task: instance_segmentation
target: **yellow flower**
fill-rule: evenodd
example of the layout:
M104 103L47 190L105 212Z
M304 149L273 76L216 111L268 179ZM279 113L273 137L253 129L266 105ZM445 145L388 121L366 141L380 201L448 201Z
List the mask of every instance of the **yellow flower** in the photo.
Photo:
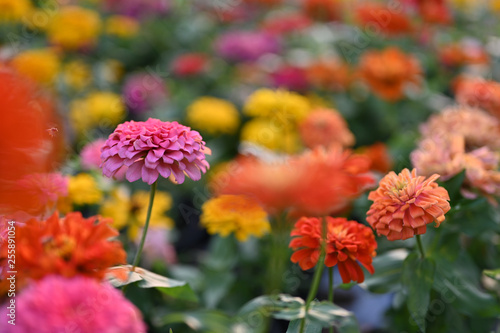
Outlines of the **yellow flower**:
M101 21L99 15L94 11L75 6L69 6L63 7L53 17L47 28L47 37L52 44L59 45L68 50L74 50L95 44L97 38L101 27Z
M270 231L270 226L266 213L260 205L254 200L248 197L240 195L223 195L206 201L202 207L202 214L200 218L200 223L206 228L208 233L213 234L218 234L224 238L233 232L239 241L243 241L247 240L249 236L261 237Z
M220 134L234 134L236 131L240 123L238 110L236 108L233 104L224 100L212 97L200 97L187 107L187 121L194 129L201 130L213 135Z
M15 56L11 62L11 64L17 71L39 83L48 85L53 84L57 76L60 65L60 61L58 55L51 49L46 48L44 49L34 49L25 51Z
M0 0L0 22L4 21L11 22L19 22L23 16L29 13L32 7L30 0Z
M70 109L70 118L74 127L80 135L87 131L96 126L107 127L111 127L117 125L125 117L125 106L120 96L111 92L93 92L86 96L86 98L74 100L71 104Z
M244 141L256 144L275 151L279 151L289 153L296 153L301 147L300 138L296 129L284 126L280 123L277 123L265 118L256 118L248 122L243 126L241 134L241 141Z
M63 78L65 83L70 87L76 90L82 89L86 87L90 84L92 79L92 75L91 70L89 66L83 62L79 60L73 60L65 65L63 71Z
M79 174L71 177L69 181L69 190L68 188L69 197L73 203L78 205L91 204L97 204L102 200L103 196L102 191L100 190L96 181L91 175L84 173Z
M110 198L106 199L100 208L100 214L104 217L110 218L114 221L112 226L116 229L121 229L125 227L128 223L131 212L131 208L130 197L127 189L123 187L115 188L111 193Z
M139 29L139 23L135 20L129 17L119 15L115 15L108 18L105 23L105 30L107 34L112 35L123 38L127 38L132 37L136 35Z
M311 105L307 98L296 93L283 90L259 89L249 96L245 104L244 109L245 114L256 118L256 116L269 118L276 122L284 124L295 124L305 118L311 109Z
M145 191L137 191L131 197L125 188L119 188L112 191L111 196L101 205L100 214L104 217L109 217L113 219L113 227L117 229L122 229L128 226L128 235L130 239L136 239L139 234L140 229L144 226L146 218L149 201L149 192ZM173 220L166 216L167 211L171 209L172 205L172 198L168 193L160 191L156 191L155 198L151 214L150 223L150 227L171 228L174 224Z

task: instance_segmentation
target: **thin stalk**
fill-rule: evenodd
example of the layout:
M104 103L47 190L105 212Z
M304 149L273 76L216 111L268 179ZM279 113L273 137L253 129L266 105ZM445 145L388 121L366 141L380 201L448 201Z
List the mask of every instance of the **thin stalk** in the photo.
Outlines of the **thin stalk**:
M421 240L421 235L416 235L416 242L422 259L426 258L425 257L425 254Z
M155 181L151 186L148 206L145 224L143 230L142 235L138 249L135 257L133 263L132 267L129 278L135 270L139 263L145 242L149 226L154 200L157 184ZM125 285L121 291L125 292L127 285Z
M317 293L321 279L324 267L324 261L326 253L326 247L325 243L326 237L326 219L322 219L323 233L323 240L321 244L321 251L319 259L316 268L313 278L313 281L308 296L306 300L305 311L305 315L301 322L300 329L300 333L304 333L305 323L308 311L312 301L315 297Z
M334 274L333 267L329 267L329 271L328 274L329 278L329 282L328 301L332 303L333 303L334 299ZM332 333L334 333L334 329L333 326L329 328L329 332Z

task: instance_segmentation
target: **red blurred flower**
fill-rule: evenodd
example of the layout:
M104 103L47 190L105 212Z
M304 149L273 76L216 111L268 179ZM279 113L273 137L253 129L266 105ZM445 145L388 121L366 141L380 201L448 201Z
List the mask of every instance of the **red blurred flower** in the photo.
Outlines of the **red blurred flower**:
M359 76L368 84L375 94L388 101L396 101L400 99L404 96L404 91L405 87L408 83L419 84L419 77L421 73L420 65L417 59L411 55L406 55L399 48L391 47L381 51L368 51L362 55L359 65Z
M303 68L287 65L286 65L277 69L277 70L270 74L272 81L273 85L278 88L284 88L288 90L299 91L299 92L304 91L308 89L308 81L306 77L306 74Z
M312 19L320 21L336 21L341 19L342 13L342 2L339 0L303 0L303 9L306 15L307 15Z
M350 80L350 76L349 69L347 65L335 59L327 59L325 60L319 60L313 63L306 68L306 74L309 81L313 86L326 90L341 91L347 88Z
M414 29L410 20L410 19L403 11L395 10L390 6L374 2L364 2L355 8L355 17L359 25L363 26L364 30L370 31L372 33L378 33L380 32L390 36L412 33Z
M187 53L179 56L174 59L171 64L171 69L174 75L181 77L191 76L195 76L200 74L207 70L209 63L209 59L205 54L197 53Z
M16 251L17 287L22 288L30 278L37 280L49 275L54 274L70 277L82 275L100 279L104 277L106 269L115 264L122 264L126 262L126 254L120 242L109 239L118 236L119 232L110 227L111 220L98 217L83 218L80 212L74 212L60 219L57 212L43 222L35 219L28 220L24 226L16 226ZM8 243L6 242L0 247L0 263L7 261ZM1 288L5 286L0 284L0 291L6 291ZM5 281L5 275L0 280Z
M429 23L444 24L448 24L452 23L453 19L449 8L446 3L446 0L416 0L417 7L420 15L423 21Z
M385 144L380 142L378 142L369 146L364 146L357 149L356 152L365 156L369 158L371 162L370 169L384 174L388 172L392 169L393 163L392 158Z
M440 176L436 174L426 179L422 176L417 176L416 169L411 172L406 168L398 175L392 171L380 181L379 188L369 194L368 199L374 201L367 213L367 221L379 234L387 236L388 240L394 240L407 239L426 232L427 225L435 221L437 228L445 219L444 214L450 210L449 197L448 192L444 188L439 186L435 181Z
M484 47L477 42L467 40L460 43L454 43L443 45L438 48L438 56L441 62L446 66L455 67L466 65L486 65L490 63L490 58Z
M291 233L292 239L289 246L295 251L291 258L291 262L298 263L303 270L310 269L316 265L320 257L322 247L325 247L326 253L324 262L327 267L332 267L337 265L344 284L353 281L360 283L364 282L364 274L360 266L360 264L364 267L372 274L374 273L372 262L377 246L373 233L371 229L355 221L349 221L344 218L340 218L326 217L326 240L323 235L324 227L320 218L311 218L303 217L296 223L294 228Z
M262 24L262 30L269 33L280 35L291 33L303 30L311 25L311 20L306 16L301 13L295 12L290 13L280 13L267 18L266 18Z
M304 215L311 216L324 216L339 213L348 207L352 201L373 185L375 180L369 170L370 160L362 155L354 155L348 150L344 150L338 145L330 145L327 149L317 148L296 158L290 163L295 163L298 171L299 180L293 183L290 189L292 213L296 216Z
M312 148L319 146L323 146L326 147L332 144L339 144L344 147L348 147L354 145L355 139L342 115L335 110L331 109L318 109L311 112L299 125L299 129L302 140L307 147Z
M0 138L0 214L7 214L22 211L35 215L39 214L40 202L35 198L28 195L30 189L18 186L18 181L28 174L52 172L62 161L63 141L64 136L56 110L54 103L48 96L44 94L28 79L15 73L6 67L0 67L0 99L2 103L2 109L0 113L0 130L2 134ZM58 128L58 135L52 135L48 129Z

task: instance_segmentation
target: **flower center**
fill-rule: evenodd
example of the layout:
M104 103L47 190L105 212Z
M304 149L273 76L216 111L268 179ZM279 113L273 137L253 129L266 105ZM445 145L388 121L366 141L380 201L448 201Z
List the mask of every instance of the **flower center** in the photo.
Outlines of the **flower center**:
M68 261L70 258L76 246L76 243L74 239L66 235L65 235L54 238L51 237L44 242L44 248L47 252L52 253L60 257L64 260Z

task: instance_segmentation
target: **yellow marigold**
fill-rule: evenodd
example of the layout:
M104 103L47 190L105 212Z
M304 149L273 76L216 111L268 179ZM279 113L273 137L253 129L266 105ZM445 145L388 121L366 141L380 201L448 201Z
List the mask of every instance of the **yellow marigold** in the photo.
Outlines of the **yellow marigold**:
M200 222L207 230L211 234L218 234L224 238L233 232L239 241L246 241L250 235L261 237L270 231L270 225L265 211L256 201L248 197L240 195L224 195L208 200L202 207L202 214L200 218Z
M135 36L139 30L139 23L135 20L127 16L117 15L113 15L106 20L105 25L105 30L107 34L116 36L122 38L127 38Z
M34 49L21 52L12 59L11 64L17 71L39 83L48 85L53 84L59 71L60 63L59 57L54 50L46 48L42 49Z
M70 118L75 129L81 134L90 129L97 126L112 127L122 121L125 115L125 106L120 96L111 92L92 92L83 99L77 99L72 102L70 108Z
M101 28L101 21L97 12L76 6L67 6L61 8L52 18L47 28L46 33L49 40L52 44L59 45L68 50L76 50L83 47L91 46L95 43Z
M4 21L11 22L19 22L23 17L25 15L29 13L32 7L30 0L0 0L0 22Z
M89 174L83 173L71 177L69 181L69 190L68 188L69 197L73 203L77 205L92 204L96 204L100 202L103 198L103 193L99 188L98 184L94 178Z
M140 230L144 225L146 218L149 199L149 192L143 191L138 191L131 196L125 188L118 188L113 190L110 197L101 205L100 214L105 217L109 217L113 219L113 227L117 229L122 229L128 226L128 235L130 239L135 239L138 235ZM172 197L168 193L160 191L156 191L154 203L151 214L150 223L150 227L167 228L171 228L175 222L165 214L172 208Z
M66 85L76 90L82 89L86 87L90 84L92 79L92 75L91 68L86 64L82 61L78 60L73 60L65 65L63 69L63 79Z
M296 153L301 147L300 138L297 129L288 127L265 118L257 118L247 122L243 127L241 133L241 141L244 141L256 144L275 151L279 151L287 153Z
M269 118L276 122L284 124L295 124L305 118L311 109L310 101L307 98L296 93L283 90L259 89L249 96L245 103L244 110L245 114L256 118L256 116Z
M200 97L188 106L187 111L187 120L190 126L198 130L204 131L212 135L221 134L234 134L238 128L240 121L238 111L235 106L231 103L222 99L211 97Z

